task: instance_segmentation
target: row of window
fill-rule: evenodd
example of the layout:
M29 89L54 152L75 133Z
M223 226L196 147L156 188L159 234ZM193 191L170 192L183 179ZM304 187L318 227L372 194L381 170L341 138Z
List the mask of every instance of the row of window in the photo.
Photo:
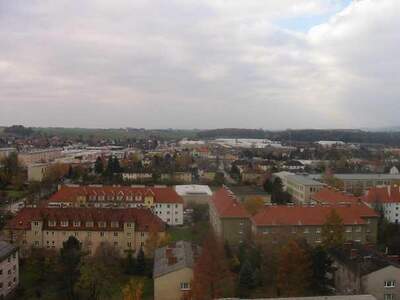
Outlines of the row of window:
M8 283L8 288L9 288L14 284L16 283L16 277L14 277L12 283L10 280ZM0 282L0 289L4 288L3 287L3 282Z
M11 275L13 269L14 273L16 272L16 265L13 265L12 271L10 268L7 272L8 273L6 274ZM4 270L0 269L0 275L3 275L3 271Z
M88 221L84 222L78 221L72 221L73 228L74 227L80 227L84 223L85 227L91 228L94 227L95 223L94 221ZM68 227L70 223L68 220L61 220L63 221L59 221L59 225L62 227ZM108 226L106 221L100 221L96 223L99 228L104 228ZM111 228L119 228L120 226L120 222L116 221L111 221L110 224ZM53 227L57 226L57 221L53 220L49 220L48 223L48 227ZM127 227L130 228L134 226L134 224L132 223L126 223ZM39 222L38 221L34 221L34 226L39 226Z
M315 228L315 231L313 230L309 230L311 229L307 227L303 229L293 228L292 228L291 232L294 234L304 232L302 233L306 234L310 233L314 231L315 233L321 233L321 227L319 227ZM265 228L263 231L264 234L275 233L276 231L275 229ZM362 232L362 227L360 226L358 226L355 228L355 232L359 233ZM353 228L351 227L346 227L346 231L347 233L351 233L353 230ZM371 230L367 229L367 233L368 232Z

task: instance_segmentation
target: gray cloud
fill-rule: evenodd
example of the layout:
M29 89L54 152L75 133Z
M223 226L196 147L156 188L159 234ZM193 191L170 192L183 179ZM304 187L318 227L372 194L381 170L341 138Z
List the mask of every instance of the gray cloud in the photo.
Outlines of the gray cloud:
M278 1L218 0L94 1L0 1L0 123L4 125L17 123L39 126L121 127L127 126L155 128L167 127L182 128L245 127L257 128L354 127L398 125L396 110L400 109L399 66L398 51L400 47L399 24L400 1L394 0L370 0L356 1L343 9L344 0L282 0ZM280 19L291 19L329 14L333 16L322 24L307 30L294 31L278 26Z

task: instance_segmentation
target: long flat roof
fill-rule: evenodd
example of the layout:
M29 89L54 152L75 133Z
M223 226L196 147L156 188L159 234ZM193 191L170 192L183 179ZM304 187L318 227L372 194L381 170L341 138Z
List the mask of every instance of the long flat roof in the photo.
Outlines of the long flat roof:
M388 174L372 173L368 174L360 173L354 173L352 174L333 174L333 176L339 179L346 180L388 180L393 179L400 180L400 174ZM309 179L310 178L318 180L321 179L323 175L321 174L317 174L313 175L309 175Z
M294 181L300 184L305 185L314 185L325 186L325 184L315 180L311 178L306 176L296 175L289 175L288 177L287 175L287 180L290 181Z

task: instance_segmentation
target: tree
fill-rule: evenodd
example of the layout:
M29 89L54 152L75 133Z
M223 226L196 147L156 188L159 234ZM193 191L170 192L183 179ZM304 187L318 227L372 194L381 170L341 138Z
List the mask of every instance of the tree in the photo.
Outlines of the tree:
M344 227L342 219L335 209L332 209L330 213L327 217L322 229L321 233L322 245L327 249L335 247L339 247L343 245L344 241Z
M266 193L271 194L273 190L273 183L271 179L272 178L269 178L265 180L263 184L263 187Z
M329 273L331 273L333 269L332 266L333 261L329 258L328 254L324 248L319 246L311 250L312 261L313 269L313 287L317 295L324 295L328 293L328 287L331 281L328 276Z
M123 288L122 292L123 296L123 300L142 300L143 289L144 285L143 280L139 279L130 279L127 285Z
M215 173L214 182L215 184L219 186L223 185L225 182L225 177L223 172L218 171Z
M129 275L133 275L135 274L136 266L136 260L132 253L132 251L129 251L127 255L125 266L125 273Z
M248 290L249 290L255 287L255 284L253 274L255 271L252 266L249 260L246 260L242 266L239 275L239 296L248 296Z
M224 246L218 241L213 232L210 232L205 239L203 244L201 253L196 262L194 268L192 288L192 298L195 300L203 300L231 296L233 287L232 274L230 273L229 266L224 254Z
M79 277L79 266L82 258L81 245L79 241L74 237L70 236L67 241L63 242L63 246L60 250L60 260L62 272L64 279L64 284L67 294L68 299L75 299L74 294L74 286L76 282Z
M278 267L277 280L278 296L284 295L282 296L295 297L307 295L307 291L310 286L312 277L312 263L309 255L306 250L301 247L297 242L292 240L287 245L283 247L280 253Z
M156 249L167 245L171 240L171 236L167 233L160 235L158 232L154 231L150 231L147 239L145 245L146 254L150 257L154 257L153 256Z
M136 264L135 273L138 275L143 275L145 274L146 266L146 262L144 252L142 248L140 248L139 252L136 259Z
M292 202L291 195L287 192L283 190L283 186L282 181L279 177L275 179L272 185L271 200L271 202L277 204L282 205Z
M102 174L104 170L104 168L103 161L100 156L98 157L97 158L95 162L95 173L98 174Z
M244 206L247 211L248 212L252 215L254 215L256 214L263 209L265 205L262 197L255 196L247 199L244 202Z

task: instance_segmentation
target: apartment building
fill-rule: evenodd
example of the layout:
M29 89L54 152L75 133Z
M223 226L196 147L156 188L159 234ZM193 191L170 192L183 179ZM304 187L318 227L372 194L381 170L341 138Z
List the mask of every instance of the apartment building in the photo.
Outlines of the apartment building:
M201 248L187 241L178 241L178 242L170 244L155 251L153 276L154 280L154 300L170 300L185 299L185 296L189 294L191 289L191 283L193 279L193 270L196 259L200 254Z
M13 293L18 286L19 282L19 258L18 247L15 246L4 241L0 241L0 299L4 299Z
M399 263L369 247L353 243L348 245L341 249L330 249L330 255L333 259L334 273L334 283L335 287L339 293L345 295L356 294L360 294L364 293L373 295L378 300L392 300L399 299L400 295L400 267Z
M10 148L0 148L0 161L3 160L3 159L8 157L11 153L15 153L17 151L16 148L12 148L8 147Z
M18 154L18 159L22 166L26 167L27 166L31 164L38 163L47 162L52 161L63 156L62 152L62 148L46 148L48 149L43 149L33 150L29 152L22 152Z
M49 198L48 207L84 207L107 208L147 208L166 223L170 225L183 225L183 199L178 195L174 189L164 186L147 187L145 186L114 186L92 185L85 186L73 185L65 185L60 187L58 191Z
M307 204L312 203L312 195L320 190L326 185L318 181L314 180L307 177L299 175L290 175L286 177L286 183L287 185L286 189L288 193L292 196L294 202L300 204Z
M250 216L242 205L239 199L227 188L223 187L214 193L210 201L210 222L216 234L223 240L233 245L237 245L250 239L251 233L251 229Z
M265 207L262 211L252 217L252 233L255 239L262 241L276 243L279 239L296 238L305 238L310 245L319 245L322 241L321 232L328 216L332 210L336 211L342 219L344 227L344 236L346 241L355 241L363 243L376 243L377 235L378 215L375 211L364 204L361 203L352 205L298 206L279 206L273 205Z
M396 185L396 186L375 187L368 190L364 196L361 199L371 207L381 211L386 219L387 220L392 223L400 223L400 187Z
M386 174L374 173L372 174L334 174L334 178L335 177L343 182L343 187L344 191L352 193L362 193L369 189L373 187L381 186L385 186L392 185L400 183L400 174ZM317 175L307 176L316 180L322 180L323 174L319 174Z
M7 223L4 229L4 235L10 243L17 245L26 254L31 247L54 249L60 249L65 241L71 236L75 237L81 242L84 249L91 253L103 242L108 242L122 253L129 250L136 251L145 245L147 239L150 234L154 233L162 236L165 231L165 223L148 209L140 208L113 209L97 208L25 208L18 212L16 216Z

